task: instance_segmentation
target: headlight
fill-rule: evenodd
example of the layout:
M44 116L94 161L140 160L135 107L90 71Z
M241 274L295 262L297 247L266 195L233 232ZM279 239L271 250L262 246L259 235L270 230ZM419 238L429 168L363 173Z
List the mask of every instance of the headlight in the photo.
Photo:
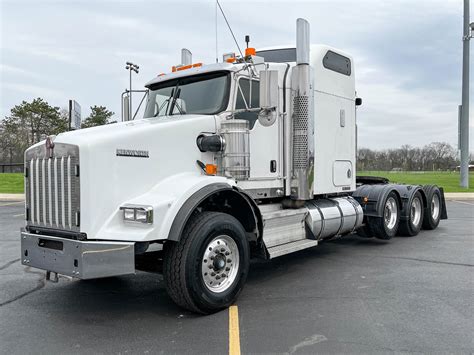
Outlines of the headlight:
M124 221L144 223L149 224L153 224L153 209L151 206L127 204L120 207L123 212L123 217Z

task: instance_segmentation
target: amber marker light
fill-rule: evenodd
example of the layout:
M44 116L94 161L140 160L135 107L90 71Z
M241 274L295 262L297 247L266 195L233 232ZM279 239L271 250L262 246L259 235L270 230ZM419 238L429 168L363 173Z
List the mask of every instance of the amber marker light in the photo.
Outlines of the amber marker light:
M205 170L207 175L216 175L217 173L217 165L213 164L206 164Z
M251 55L255 56L256 54L256 50L255 48L249 47L250 48L246 48L245 51L245 56L251 56Z

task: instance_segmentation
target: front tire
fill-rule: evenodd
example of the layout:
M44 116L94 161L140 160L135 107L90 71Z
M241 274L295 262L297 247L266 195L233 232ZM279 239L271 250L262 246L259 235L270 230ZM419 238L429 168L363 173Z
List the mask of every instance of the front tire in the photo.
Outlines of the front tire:
M422 196L420 191L417 191L409 202L407 207L408 211L408 219L401 221L399 227L400 235L407 236L416 236L420 232L423 222L424 212Z
M165 246L163 272L167 291L175 303L182 307L195 312L206 314L213 313L228 307L234 303L242 289L248 275L250 254L249 247L244 228L236 218L227 214L216 212L203 212L193 216L187 224L178 242L168 242Z

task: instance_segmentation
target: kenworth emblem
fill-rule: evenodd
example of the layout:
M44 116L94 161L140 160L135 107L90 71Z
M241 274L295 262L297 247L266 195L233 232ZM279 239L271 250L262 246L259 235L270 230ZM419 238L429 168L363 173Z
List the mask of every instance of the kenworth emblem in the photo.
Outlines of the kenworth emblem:
M149 152L145 150L139 150L121 149L116 149L116 156L132 157L145 158L149 158Z

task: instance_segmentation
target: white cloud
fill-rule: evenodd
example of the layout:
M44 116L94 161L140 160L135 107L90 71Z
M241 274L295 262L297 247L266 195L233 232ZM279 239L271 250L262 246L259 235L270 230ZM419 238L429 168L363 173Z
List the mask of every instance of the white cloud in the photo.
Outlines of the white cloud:
M61 100L67 101L67 99L63 92L53 89L45 87L30 84L8 83L3 83L2 85L6 91L15 91L20 93L27 94L31 98L35 98L39 97L51 99L56 101Z

